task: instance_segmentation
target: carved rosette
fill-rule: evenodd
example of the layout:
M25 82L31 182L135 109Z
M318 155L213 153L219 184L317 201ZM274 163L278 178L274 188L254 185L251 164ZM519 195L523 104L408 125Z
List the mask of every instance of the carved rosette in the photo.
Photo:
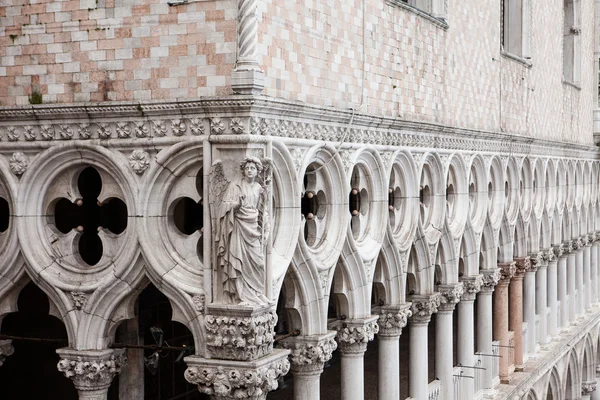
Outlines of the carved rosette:
M64 374L69 379L73 380L75 386L78 391L95 391L107 389L110 385L114 377L121 372L122 367L126 365L126 358L124 354L125 349L113 350L86 350L58 349L57 352L61 358L57 365L58 370Z
M499 263L498 265L501 271L501 281L508 281L514 277L517 271L516 262L512 261L514 262L508 263Z
M582 390L582 396L591 396L591 394L595 391L597 387L597 383L594 379L593 381L583 381L581 386Z
M438 291L440 294L440 300L439 311L446 311L450 312L454 310L456 304L460 301L464 291L462 283L454 283L456 284L442 285L438 285Z
M278 388L278 379L288 373L290 367L290 363L287 358L289 350L275 350L272 355L262 358L256 362L241 362L205 359L193 356L184 358L188 366L184 374L185 378L189 383L197 385L200 392L209 395L214 400L239 400L243 399L262 400L266 399L268 393Z
M293 373L320 373L323 369L324 363L331 359L333 351L337 350L337 343L335 339L337 332L331 331L324 335L301 336L291 337L282 341L282 347L290 350L290 360Z
M378 321L379 331L378 335L384 337L396 337L401 335L403 328L407 325L408 319L412 316L411 305L409 302L398 306L383 306L378 309L379 317Z
M493 292L495 287L499 282L502 276L501 268L495 268L497 269L481 270L482 274L482 283L481 290L484 292L489 293Z
M12 340L0 340L0 368L4 363L7 357L11 356L14 352L14 348L12 344Z
M428 324L431 318L432 314L437 312L439 307L441 303L441 295L438 293L430 295L415 295L411 296L411 307L412 315L411 320L410 318L411 323L418 325L423 324Z
M461 300L472 301L476 300L476 295L480 292L483 284L483 275L477 275L475 276L463 277L461 280L463 284L463 295L461 296Z
M140 149L136 149L130 154L129 158L129 162L130 166L135 173L139 175L143 174L150 166L150 158L149 153L145 151Z
M222 307L211 305L208 309L205 321L207 337L207 350L212 358L227 360L237 360L244 361L255 360L270 353L273 349L274 335L274 328L277 322L277 314L267 306L257 307Z
M367 347L367 343L375 338L373 336L379 332L379 327L377 323L378 316L371 316L370 318L341 321L336 321L331 327L337 331L336 341L338 342L339 350L344 354L361 354L365 352Z
M22 152L16 152L12 154L12 155L9 161L9 165L11 170L15 175L19 176L23 174L27 169L29 165L29 159L27 155Z
M513 277L514 278L518 279L523 277L525 273L526 272L531 269L531 260L529 256L521 258L515 258L515 266L516 268L515 273Z

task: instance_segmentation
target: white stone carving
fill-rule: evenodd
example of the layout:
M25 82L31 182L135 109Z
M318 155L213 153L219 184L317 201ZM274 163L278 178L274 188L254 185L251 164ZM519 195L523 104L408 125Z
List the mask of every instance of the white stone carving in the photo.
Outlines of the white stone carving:
M68 349L60 349L56 352L62 357L57 365L58 370L74 382L76 388L81 391L108 389L114 377L121 372L122 367L126 364L126 358L124 354L124 350L84 351L80 351Z
M133 151L129 157L129 163L131 168L139 175L143 174L150 166L150 158L149 153L143 150L138 149Z
M184 135L187 129L187 127L184 120L180 119L175 119L171 121L171 128L174 136L180 136Z
M377 323L378 316L374 316L366 319L360 319L343 321L339 321L332 327L337 330L337 334L336 339L338 343L340 351L347 353L360 353L365 352L368 342L374 340L374 335L379 332L379 327Z
M64 125L58 125L58 130L59 138L64 140L68 140L73 138L74 134L74 132L70 125L66 124L62 124Z
M205 128L203 120L196 118L194 118L190 120L190 130L192 134L196 136L205 134Z
M282 347L291 350L290 357L292 370L305 372L322 370L324 363L331 359L333 351L337 350L337 344L335 337L336 332L331 332L325 335L305 336L299 336L286 339L282 342Z
M13 173L18 176L22 175L27 169L29 165L29 160L28 156L21 152L16 152L12 154L12 155L9 161L9 165Z
M464 290L463 283L457 283L459 284L438 285L438 291L440 294L439 301L440 299L439 307L440 311L453 311L456 305L461 299Z
M84 308L87 302L87 294L83 292L70 292L70 295L75 309L80 310Z
M135 122L134 126L135 136L139 138L144 138L148 136L149 134L149 128L147 124L143 121L137 121L139 122Z
M116 124L116 132L118 137L121 138L129 138L131 135L131 129L129 123L125 122L120 122Z
M153 126L152 130L154 135L158 137L162 137L167 135L167 129L165 121L161 120L154 120L153 122Z
M11 356L14 352L14 348L11 340L0 340L0 368L4 363L7 357Z
M379 318L377 322L379 327L379 336L400 336L403 328L407 325L408 320L412 315L411 306L410 302L399 306L383 306L379 308Z
M432 314L437 312L440 305L442 296L438 293L431 295L413 295L410 299L412 303L411 308L412 313L411 322L415 324L425 324L429 323Z

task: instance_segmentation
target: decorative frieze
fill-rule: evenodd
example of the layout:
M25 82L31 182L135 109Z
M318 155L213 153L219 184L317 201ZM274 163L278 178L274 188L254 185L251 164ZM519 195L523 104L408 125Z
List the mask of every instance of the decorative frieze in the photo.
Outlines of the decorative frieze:
M368 318L338 321L330 325L330 328L336 330L337 334L336 338L340 351L345 354L362 354L366 350L368 342L374 340L374 335L380 331L377 322L378 316L372 316Z
M255 360L273 351L274 329L277 322L277 315L269 305L252 307L248 306L227 306L209 305L205 319L207 350L212 358L227 360L238 360L242 361Z
M463 283L455 283L457 284L442 285L438 285L437 289L440 294L440 298L439 311L453 311L456 304L460 301L463 294Z
M322 335L299 336L291 337L286 339L281 342L282 347L290 350L290 360L293 373L306 373L322 371L324 363L331 359L333 351L337 350L337 342L335 341L336 331L330 331L326 334Z
M61 358L57 365L58 370L64 374L69 379L73 380L75 386L78 391L94 391L108 389L114 377L121 372L122 367L126 364L125 349L111 350L77 350L65 348L56 350Z
M269 392L278 388L278 379L288 373L290 366L288 358L289 350L277 349L273 353L258 360L250 362L231 361L200 358L196 356L191 356L184 359L188 366L184 374L186 380L190 383L198 386L198 390L216 400L241 400L245 399L258 400L265 400Z
M439 307L441 303L441 297L439 293L436 293L431 295L414 295L410 297L411 303L412 301L411 307L412 315L410 321L414 324L428 324L431 318L432 314L437 312Z
M461 281L463 284L463 295L461 296L461 300L472 301L476 300L476 295L480 292L483 284L483 275L475 275L477 276L462 277Z
M401 305L394 305L382 306L376 309L379 316L378 322L379 330L378 336L400 336L404 327L406 326L408 319L412 316L411 303L406 303Z

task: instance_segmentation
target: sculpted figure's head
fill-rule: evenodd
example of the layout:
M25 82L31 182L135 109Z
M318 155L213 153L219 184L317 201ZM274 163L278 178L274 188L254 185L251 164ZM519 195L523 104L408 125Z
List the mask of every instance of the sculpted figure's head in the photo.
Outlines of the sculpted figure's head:
M255 157L245 157L240 164L240 166L243 176L248 179L255 179L258 174L262 172L263 168L261 161Z

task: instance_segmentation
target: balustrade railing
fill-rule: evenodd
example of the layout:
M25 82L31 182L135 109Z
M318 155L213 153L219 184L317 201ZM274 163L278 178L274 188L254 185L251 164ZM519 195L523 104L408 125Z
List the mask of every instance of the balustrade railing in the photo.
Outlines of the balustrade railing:
M493 341L492 344L492 353L495 357L492 357L492 379L494 383L499 382L499 372L500 356L500 352L499 341Z
M483 383L485 370L481 368L484 368L482 356L478 355L476 355L476 357L474 367L475 367L474 372L474 389L475 393L477 393L481 390L483 389Z
M429 390L429 395L428 400L439 400L441 395L441 381L437 380L430 382L428 386Z
M464 369L460 367L454 367L453 372L453 385L454 399L462 399L461 394L462 382L464 374Z

